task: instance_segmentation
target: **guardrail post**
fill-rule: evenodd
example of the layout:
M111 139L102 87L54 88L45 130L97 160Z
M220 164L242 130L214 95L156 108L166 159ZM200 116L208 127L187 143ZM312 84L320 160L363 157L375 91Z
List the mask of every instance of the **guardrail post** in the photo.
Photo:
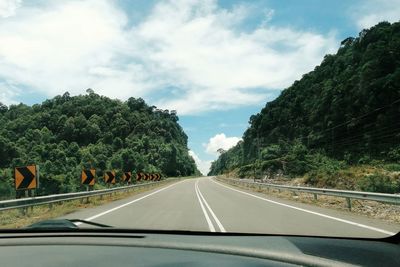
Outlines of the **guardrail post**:
M26 208L21 208L20 211L23 216L27 215L26 214Z
M317 194L314 193L313 196L314 194L314 200L317 200Z
M49 203L49 209L51 210L53 207L53 203Z
M352 207L351 200L350 198L346 198L348 210L349 208L350 212Z

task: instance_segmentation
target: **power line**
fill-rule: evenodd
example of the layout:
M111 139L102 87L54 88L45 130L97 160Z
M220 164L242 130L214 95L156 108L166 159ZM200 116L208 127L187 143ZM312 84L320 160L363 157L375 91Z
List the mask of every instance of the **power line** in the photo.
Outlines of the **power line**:
M356 135L350 136L343 138L336 138L334 143L338 143L341 141L350 139L361 138L365 138L366 135L368 135L372 134L372 137L377 135L384 134L388 132L400 130L400 128L384 127L382 127L382 128L364 132L360 133Z
M352 119L343 123L337 125L333 127L325 129L325 130L321 132L324 132L329 131L345 125L351 122L353 122L359 120L359 119L367 117L367 116L372 114L378 111L386 108L393 105L394 104L399 102L400 104L400 98L389 104L387 105L376 109L372 111L362 115L356 118L352 118Z
M380 144L374 143L375 142L386 140L389 138L395 138L398 133L397 132L393 132L393 133L377 135L371 138L374 142L365 142L367 141L363 139L357 140L349 140L337 143L335 143L336 148L337 147L341 147L346 146L351 147L358 144L363 143L366 145L370 146L374 146L378 145L380 146L384 143L380 142L378 143ZM393 145L393 142L392 142L387 143ZM333 150L330 148L328 148L329 151Z
M367 138L374 140L379 140L383 138L393 137L397 134L397 130L400 130L397 126L400 125L400 121L397 122L389 126L380 127L377 129L372 129L365 131L367 129L371 127L376 127L376 121L362 126L364 132L360 132L355 128L358 123L359 123L361 119L368 117L370 115L383 110L397 103L400 103L400 98L387 105L377 108L371 111L360 116L334 126L318 132L312 134L321 136L316 140L312 140L310 145L310 132L307 136L303 136L295 139L301 140L303 142L307 140L308 146L315 147L316 144L325 145L325 150L327 145L338 146L348 145L352 145L360 143L361 141L365 141L366 135L372 135ZM346 125L350 123L355 123L354 127L354 128L349 130L358 132L354 135L349 135L347 131L340 134L336 138L332 132L332 140L325 140L322 142L318 142L318 139L325 139L327 138L325 133ZM257 139L260 139L259 132L259 128L257 131ZM358 142L357 138L363 139ZM265 142L262 142L261 145L265 145ZM258 146L260 146L259 140L258 142Z

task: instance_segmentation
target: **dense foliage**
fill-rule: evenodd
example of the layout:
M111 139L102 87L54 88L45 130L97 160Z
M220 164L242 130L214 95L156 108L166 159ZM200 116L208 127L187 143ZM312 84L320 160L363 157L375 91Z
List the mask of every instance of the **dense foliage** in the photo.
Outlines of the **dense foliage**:
M324 166L335 168L342 163L349 164L364 164L374 160L400 163L400 23L392 23L382 22L368 30L361 31L358 37L344 39L336 55L326 55L322 63L291 86L283 91L279 97L265 106L258 114L250 117L250 125L243 135L243 140L212 163L210 174L218 174L238 169L240 176L245 176L256 170L261 172L282 170L286 174L293 176L303 174Z
M88 89L87 94L72 97L67 93L31 107L23 104L7 106L0 103L0 194L2 198L14 195L12 171L13 167L28 164L38 164L40 168L40 194L67 192L79 190L80 184L79 176L82 168L95 167L99 178L105 170L159 172L168 176L184 176L198 173L194 160L188 155L187 137L178 123L178 118L175 111L160 110L153 106L148 106L143 99L130 98L125 102L110 99L99 95Z

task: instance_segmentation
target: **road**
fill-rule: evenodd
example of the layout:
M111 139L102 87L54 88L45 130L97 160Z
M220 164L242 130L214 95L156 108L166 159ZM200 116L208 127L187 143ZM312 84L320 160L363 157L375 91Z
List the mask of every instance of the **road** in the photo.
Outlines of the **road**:
M282 199L226 185L206 176L202 178L188 179L130 197L100 206L77 211L66 216L63 218L78 218L106 224L117 227L141 229L181 230L221 232L240 232L280 234L335 236L370 237L383 237L399 232L400 224L391 224L375 219L371 219L348 212L333 210Z

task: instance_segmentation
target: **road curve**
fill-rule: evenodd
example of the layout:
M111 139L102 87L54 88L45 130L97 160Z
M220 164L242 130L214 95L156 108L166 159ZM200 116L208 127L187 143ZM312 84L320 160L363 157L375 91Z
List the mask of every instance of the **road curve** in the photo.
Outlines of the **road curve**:
M347 212L332 210L278 198L226 185L207 177L202 178L188 179L124 199L93 208L81 210L67 215L62 218L76 218L94 221L118 227L140 229L183 230L221 232L234 232L322 236L381 237L389 236L400 230L400 225L386 223L381 221L360 216Z

